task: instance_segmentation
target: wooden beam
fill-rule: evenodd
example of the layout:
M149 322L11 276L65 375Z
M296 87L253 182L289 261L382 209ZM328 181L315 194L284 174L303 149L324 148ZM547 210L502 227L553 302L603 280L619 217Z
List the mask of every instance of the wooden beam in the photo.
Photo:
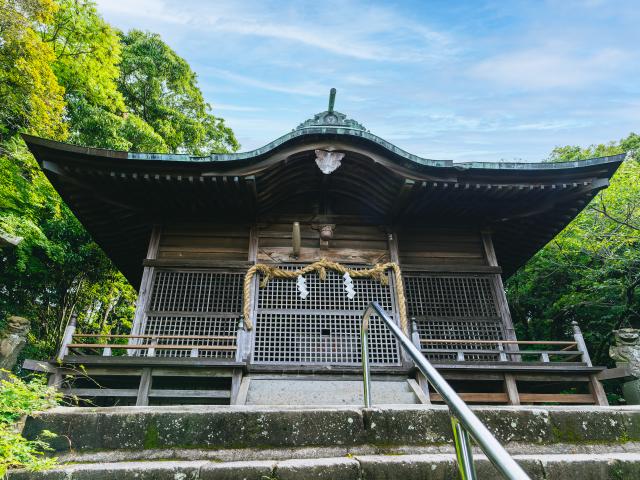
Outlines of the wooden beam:
M259 247L259 233L257 225L253 224L250 228L249 233L249 240L248 257L247 259L249 263L255 264L257 260L258 249Z
M79 344L68 344L68 348L108 348L115 349L138 350L189 350L196 347L199 350L206 350L227 351L236 350L237 346L203 345L177 345L147 344L143 345L133 344Z
M248 392L250 386L251 378L247 376L244 376L241 381L241 382L236 399L236 403L234 404L241 405L245 405L247 400Z
M429 394L428 387L427 383L427 390L425 391L422 386L417 383L416 380L409 378L407 381L411 389L415 395L422 404L431 404L431 400Z
M230 398L231 393L227 390L206 390L160 389L153 389L149 391L149 397L154 398Z
M388 214L387 223L392 224L397 223L398 218L402 217L412 193L414 190L418 190L420 186L420 182L416 182L410 179L405 179L396 195L392 206Z
M97 388L65 388L59 390L62 394L67 396L90 397L137 397L138 389L111 389L103 388L105 389Z
M419 342L433 344L437 343L448 344L507 344L530 345L567 345L571 347L576 347L576 341L529 341L507 340L484 340L462 339L421 339ZM559 351L566 351L569 349L562 349ZM567 352L570 353L578 353L577 349L576 352ZM535 350L530 352L535 353Z
M628 379L634 378L628 366L623 367L618 367L604 370L597 375L598 380L603 381L614 379L623 378L630 378Z
M145 323L147 306L151 293L155 271L154 267L150 267L144 266L143 273L138 297L136 301L136 308L131 333L135 335L143 332ZM147 260L153 260L157 258L162 231L160 225L154 225L150 237L147 252ZM134 355L135 352L129 350L128 355ZM130 340L130 343L136 343L136 340Z
M509 308L501 275L497 274L492 276L492 282L494 289L498 310L502 320L505 331L505 336L510 340L516 340L515 330ZM486 260L489 266L494 267L498 267L498 262L493 243L492 234L488 231L483 231L481 234L484 252Z
M149 392L151 387L152 381L152 372L151 368L144 368L142 373L138 390L136 402L136 406L147 406L149 403Z
M235 340L236 336L218 336L214 335L210 336L206 335L136 335L116 334L112 335L106 334L73 334L72 338L104 338L149 339L189 339L228 340ZM231 314L236 318L238 314Z
M595 402L591 394L551 394L529 393L520 393L520 401L523 403L565 403L588 404L592 404Z
M238 401L238 396L243 376L243 373L241 369L234 369L231 380L230 405L236 405Z
M609 405L607 397L601 383L598 379L596 375L591 375L589 378L589 389L596 405L605 406Z
M505 393L507 394L510 405L520 405L520 399L518 391L517 386L516 380L513 374L506 373L504 376L504 381Z
M508 398L506 393L476 393L462 392L457 394L466 402L496 403L508 403ZM443 402L441 395L437 393L430 393L430 400L433 402Z

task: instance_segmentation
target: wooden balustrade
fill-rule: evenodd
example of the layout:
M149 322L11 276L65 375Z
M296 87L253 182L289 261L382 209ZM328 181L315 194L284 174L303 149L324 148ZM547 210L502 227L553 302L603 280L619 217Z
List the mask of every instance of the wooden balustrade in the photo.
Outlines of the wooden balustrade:
M420 339L419 343L423 354L427 355L451 355L457 361L468 361L468 356L479 355L495 355L499 361L511 361L528 362L533 356L539 363L551 363L554 358L564 362L573 361L584 361L585 353L579 341L533 341L499 340L448 339ZM508 349L504 346L531 346L552 347L553 349ZM494 348L474 348L479 346L490 346ZM468 344L471 348L463 348Z
M201 352L213 351L230 352L235 352L237 348L236 344L237 336L179 335L145 335L71 334L69 343L64 346L67 355L90 354L106 356L112 356L114 350L125 350L144 352L148 358L155 356L157 351L189 351L189 357L199 357ZM81 339L104 339L104 343L96 343L82 342ZM112 340L128 340L130 343L113 343ZM212 345L208 342L228 342L229 344ZM146 344L139 342L147 340ZM176 342L169 343L172 339ZM132 340L137 342L130 342Z

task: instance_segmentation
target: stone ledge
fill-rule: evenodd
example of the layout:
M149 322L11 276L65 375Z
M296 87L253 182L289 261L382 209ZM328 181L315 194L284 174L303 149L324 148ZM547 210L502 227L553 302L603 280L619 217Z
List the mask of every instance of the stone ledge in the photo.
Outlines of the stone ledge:
M194 461L203 460L216 462L279 461L290 459L305 459L379 455L388 456L427 454L454 454L454 444L447 445L405 446L384 447L372 445L361 445L346 447L311 447L270 449L256 449L252 448L236 449L171 449L149 450L120 450L85 452L69 452L58 455L59 463L107 463L168 460L183 461ZM622 444L563 444L540 445L521 443L510 443L505 446L511 455L547 455L556 454L571 455L582 454L635 453L640 452L640 443L629 442ZM476 447L473 451L481 455L480 450Z
M160 450L215 449L271 449L313 447L335 447L346 448L361 445L371 445L381 447L450 445L452 440L447 408L434 406L392 407L365 409L330 407L308 408L236 407L149 407L139 408L131 407L95 409L57 408L28 419L23 434L32 440L45 428L60 435L51 444L58 451ZM475 412L501 442L539 445L568 444L621 444L640 441L640 409L607 407L476 407Z
M358 456L350 458L332 458L287 460L278 462L260 461L217 463L203 461L193 462L128 462L109 464L70 465L43 472L11 471L8 476L8 480L109 480L115 478L122 480L317 480L325 479L338 480L447 480L459 478L454 454L433 454L428 455L374 456ZM533 480L565 480L569 478L622 480L640 477L640 453L625 454L581 455L523 455L515 457ZM476 463L479 479L492 479L499 478L493 466L482 456L476 456Z

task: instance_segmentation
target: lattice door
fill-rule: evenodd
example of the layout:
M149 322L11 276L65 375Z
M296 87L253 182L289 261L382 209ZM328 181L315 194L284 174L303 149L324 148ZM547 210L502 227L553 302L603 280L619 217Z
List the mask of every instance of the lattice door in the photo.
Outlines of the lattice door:
M328 364L361 365L360 326L362 313L372 300L377 301L395 320L396 311L392 277L387 287L372 279L354 279L355 298L351 301L345 296L342 276L328 269L326 281L321 281L315 273L305 275L309 296L303 300L299 296L295 279L271 279L266 288L258 289L257 298L253 355L253 362L261 364ZM370 363L377 365L400 365L398 344L379 318L372 317L370 340ZM284 266L283 268L295 269L300 267Z
M503 324L498 312L496 299L490 275L411 273L407 273L403 276L407 302L408 316L416 319L419 335L422 340L435 339L458 340L504 340ZM423 350L429 349L498 350L498 344L453 343L444 345L440 343L421 343ZM456 360L456 353L425 353L430 360ZM466 360L498 360L498 353L494 354L465 354Z
M192 349L198 346L234 346L238 322L241 315L243 273L232 273L209 271L180 271L156 270L142 332L146 335L215 336L232 336L234 340L206 339L173 339L159 340L157 344L170 344L185 345L185 350L156 350L156 356L189 357ZM235 350L199 350L198 357L235 359ZM145 339L142 343L149 343L151 339Z

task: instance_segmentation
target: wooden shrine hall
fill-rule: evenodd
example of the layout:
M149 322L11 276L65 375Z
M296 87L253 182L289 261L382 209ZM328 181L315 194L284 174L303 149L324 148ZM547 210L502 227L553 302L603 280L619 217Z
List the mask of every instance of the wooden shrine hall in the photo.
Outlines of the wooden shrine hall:
M333 109L333 94L328 108L268 145L250 152L193 157L187 154L145 154L80 147L24 135L25 141L56 190L109 257L140 292L133 326L128 334L100 335L76 327L74 318L67 327L58 358L32 367L50 372L50 382L86 405L246 404L362 404L360 321L369 302L377 300L467 403L522 404L548 403L607 404L597 375L604 368L592 365L578 325L567 325L567 337L549 341L519 341L513 328L502 280L512 274L567 225L608 182L624 155L565 163L455 163L449 160L431 160L412 155L371 133L360 124ZM369 349L375 402L387 404L440 402L440 398L416 371L384 324L372 319Z

